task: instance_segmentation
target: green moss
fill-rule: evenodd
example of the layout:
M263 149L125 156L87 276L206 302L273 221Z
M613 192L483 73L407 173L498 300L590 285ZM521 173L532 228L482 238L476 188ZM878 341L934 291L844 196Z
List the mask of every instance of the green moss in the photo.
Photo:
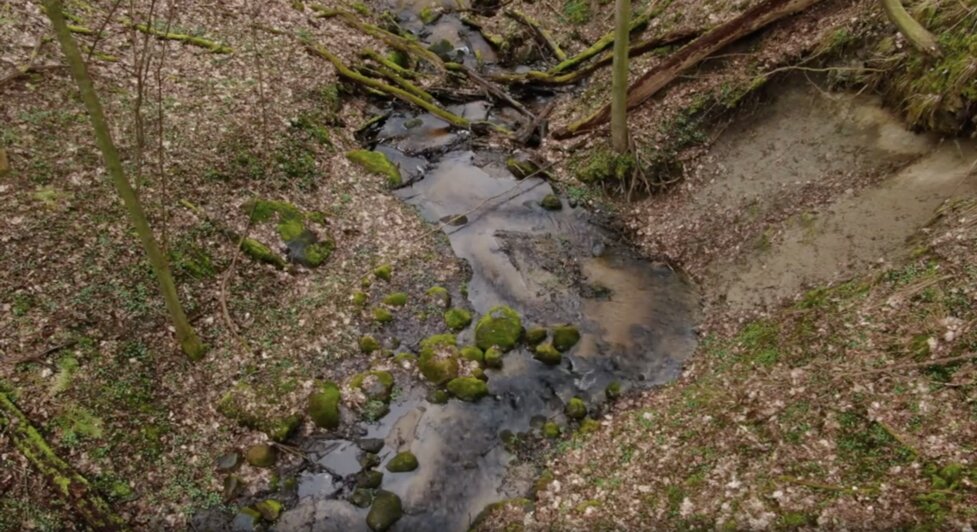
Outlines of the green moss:
M397 454L390 460L386 466L388 471L397 473L404 472L409 472L418 468L418 461L415 455L409 451L405 451Z
M425 293L437 306L444 308L450 307L451 299L450 293L444 288L440 286L433 286Z
M241 242L240 248L245 254L253 259L263 263L270 264L279 269L283 269L287 266L284 258L257 240L250 238L244 238Z
M484 350L497 345L503 352L511 350L518 342L522 332L521 318L514 310L507 306L496 306L478 321L475 331L475 341L477 346Z
M503 364L503 352L499 349L495 347L491 347L485 352L484 359L484 365L489 368L500 369Z
M584 435L591 434L600 430L600 423L588 417L586 417L581 421L578 429L578 433Z
M388 305L400 307L406 305L408 297L407 293L401 292L396 292L388 295L384 298L384 303Z
M314 423L319 427L327 429L337 429L340 423L340 415L339 406L341 399L341 394L337 384L330 382L318 383L318 389L309 396L308 402L307 413Z
M284 220L277 225L277 230L282 240L288 242L297 239L302 234L305 229L304 225L300 219L289 219L288 220Z
M377 267L373 270L373 275L377 278L386 281L390 281L392 277L393 270L391 264L384 264Z
M450 396L446 390L440 389L435 389L430 392L426 398L428 402L435 404L444 404L448 402Z
M506 166L516 179L524 179L532 175L537 175L544 179L550 177L544 172L540 172L540 166L527 157L509 157L506 161Z
M592 184L601 184L607 182L624 182L631 176L636 164L632 154L618 154L605 145L595 148L580 159L577 168L575 177L583 183Z
M395 187L402 185L402 179L400 171L398 167L392 163L384 153L367 150L354 150L346 154L347 158L351 161L361 166L370 172L387 177L388 186Z
M279 397L282 393L281 386L277 388L258 389L243 383L238 385L224 395L217 405L218 412L246 428L262 431L275 441L285 441L297 430L301 423L301 417L295 414L289 415L282 415L276 412L281 405L277 404Z
M388 403L380 400L369 400L363 407L361 413L362 417L366 420L372 422L380 420L389 413L389 407Z
M387 309L382 307L378 307L373 309L373 318L375 322L382 323L388 323L393 321L394 317L392 313Z
M590 2L587 0L567 0L564 4L563 9L563 13L566 20L572 24L579 25L585 24L591 20L591 13Z
M587 409L586 404L580 397L573 397L566 403L564 411L567 417L571 419L583 419L587 414Z
M471 313L464 309L456 308L452 308L444 313L444 320L447 327L451 330L456 332L465 329L472 321Z
M380 349L380 344L376 339L369 335L365 335L359 339L358 345L361 352L368 354L372 353Z
M368 296L365 292L361 291L357 291L353 293L352 300L353 304L360 307L365 306L368 300Z
M429 6L425 6L419 13L419 18L425 25L429 25L433 23L440 17L441 13L433 9Z
M360 489L375 489L381 486L383 477L383 473L375 470L365 470L358 472L355 476L356 487Z
M305 262L310 267L318 267L330 257L334 249L334 243L330 240L324 240L311 244L305 248Z
M555 211L556 210L561 210L563 206L562 202L558 196L554 194L548 194L539 202L540 206L547 210Z
M391 398L395 382L391 372L380 370L374 370L356 374L350 381L350 387L361 389L368 399L388 402Z
M565 352L572 348L580 339L580 334L577 328L571 325L562 325L554 328L552 335L552 344L559 352Z
M605 389L605 395L608 400L611 401L615 400L620 397L621 393L621 385L619 381L613 381L609 383Z
M474 361L481 363L484 361L484 352L476 346L472 345L463 347L460 351L461 355L464 359Z
M556 423L552 421L548 421L543 424L542 431L543 436L547 438L552 439L558 438L561 434L561 430L560 426Z
M252 446L246 451L245 458L248 463L255 467L267 468L273 466L277 457L277 453L274 447L267 444L258 444Z
M535 349L534 358L548 365L557 365L561 363L562 359L562 355L551 343L547 342L548 343L539 344Z
M364 508L368 507L373 502L373 491L371 490L360 488L356 488L350 496L349 495L348 501L357 507Z
M260 223L272 220L276 215L280 221L296 220L301 222L304 217L301 210L292 204L284 201L261 199L257 199L245 203L242 207L243 212L249 215L252 222L256 223Z
M420 356L418 362L419 369L424 377L433 383L439 385L447 382L457 376L459 371L458 357L459 353L455 336L450 334L433 335L422 341L420 347Z
M527 345L531 346L535 346L545 341L548 335L547 330L541 327L533 327L526 331L524 340Z
M382 490L377 492L370 510L367 516L367 523L371 530L377 532L386 531L395 523L399 520L403 513L401 500L396 494Z
M476 401L488 394L488 390L487 385L483 381L473 377L461 377L450 380L447 384L447 388L450 393L461 400L472 402Z
M263 519L268 522L273 522L277 520L283 508L282 504L278 501L274 499L266 499L258 503L253 507L258 511Z

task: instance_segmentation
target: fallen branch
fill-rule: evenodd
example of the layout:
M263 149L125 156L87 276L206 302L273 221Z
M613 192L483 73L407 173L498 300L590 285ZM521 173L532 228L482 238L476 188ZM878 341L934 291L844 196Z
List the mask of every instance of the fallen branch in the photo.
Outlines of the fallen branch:
M737 17L719 26L685 46L648 71L639 79L629 87L627 105L627 109L632 109L642 104L681 74L693 67L710 55L743 37L786 17L804 10L821 0L765 0ZM608 103L591 115L553 134L556 139L566 139L596 128L610 119L610 104Z
M185 34L163 31L150 27L146 24L126 24L136 30L156 37L160 39L172 40L199 47L206 49L213 53L222 54L228 54L233 52L232 48L223 44L196 36Z
M127 529L125 522L111 508L84 477L57 455L24 415L4 392L0 392L0 427L7 433L17 449L75 511L90 528L96 530L122 530Z
M850 374L850 376L856 376L881 373L910 369L923 368L933 366L937 366L949 364L956 362L966 361L977 358L977 353L970 353L968 354L941 358L915 363L896 364L884 367L861 371Z
M880 0L884 11L889 19L899 30L916 48L925 53L934 56L938 56L942 55L936 37L925 28L908 13L902 4L900 0Z
M539 40L541 40L559 61L564 61L568 58L566 54L548 31L541 27L539 23L520 11L513 9L505 10L505 14L511 18L527 26L532 30Z
M406 79L417 79L418 75L415 71L405 68L394 62L372 49L367 49L360 53L360 57L369 59L386 68L396 73L400 76Z
M447 70L463 73L476 84L484 88L493 97L506 103L531 120L535 119L534 114L500 87L484 78L472 69L462 64L456 63L446 63Z

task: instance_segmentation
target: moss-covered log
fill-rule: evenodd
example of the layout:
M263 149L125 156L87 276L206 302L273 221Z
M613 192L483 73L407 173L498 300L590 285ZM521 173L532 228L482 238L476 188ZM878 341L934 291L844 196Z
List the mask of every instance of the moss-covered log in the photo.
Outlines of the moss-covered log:
M628 110L639 106L680 75L720 49L776 21L804 10L821 0L765 0L733 19L717 27L685 46L645 73L629 87L627 104ZM605 104L597 112L554 133L554 138L565 139L593 129L607 122L610 116L610 104Z
M55 490L77 513L89 528L96 530L127 530L125 522L118 516L85 478L55 453L41 435L5 393L0 392L0 428L11 440L16 448L47 481Z
M467 128L472 124L469 120L448 111L434 103L405 90L388 84L376 79L365 76L348 67L341 59L322 46L303 39L303 43L310 52L329 61L336 69L339 75L349 80L360 84L370 89L377 90L423 109L454 126Z
M212 53L227 54L234 52L232 48L224 44L197 36L186 34L164 31L153 28L145 24L137 24L127 24L132 28L143 33L154 36L160 39L172 40L207 49Z
M504 13L509 17L528 26L547 47L559 61L563 61L567 60L567 55L558 44L550 33L546 30L536 21L520 11L513 9L509 9Z
M919 50L930 55L939 56L941 52L936 38L907 12L900 0L881 0L882 7L887 16L890 20L909 41Z
M419 77L416 71L405 68L374 50L370 49L366 49L360 53L360 57L371 60L381 66L394 72L402 78L414 80Z

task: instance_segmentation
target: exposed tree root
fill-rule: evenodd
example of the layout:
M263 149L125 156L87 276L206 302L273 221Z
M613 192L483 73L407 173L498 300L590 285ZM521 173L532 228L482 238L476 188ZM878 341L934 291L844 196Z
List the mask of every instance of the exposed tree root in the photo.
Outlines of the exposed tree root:
M566 54L548 31L541 27L538 22L521 12L514 9L505 10L506 15L527 26L532 30L539 40L541 40L559 61L564 61L568 58Z
M0 392L0 427L10 438L19 451L56 491L78 514L91 530L122 530L127 529L125 522L114 512L106 501L99 495L85 478L55 453L26 417L8 397L5 393Z
M880 0L883 8L886 14L890 20L899 30L916 48L925 53L935 56L942 55L936 38L909 14L904 7L900 0Z
M631 109L643 103L676 78L680 74L695 66L705 58L737 40L781 19L799 12L815 4L821 0L765 0L737 17L708 32L682 48L648 71L638 80L629 87L627 109ZM593 114L554 133L554 137L560 139L569 138L595 128L608 121L610 114L610 105L606 104Z
M136 30L156 37L160 39L172 40L207 49L212 53L227 54L234 52L232 48L223 44L196 36L185 34L163 31L150 27L145 24L130 24L128 26Z

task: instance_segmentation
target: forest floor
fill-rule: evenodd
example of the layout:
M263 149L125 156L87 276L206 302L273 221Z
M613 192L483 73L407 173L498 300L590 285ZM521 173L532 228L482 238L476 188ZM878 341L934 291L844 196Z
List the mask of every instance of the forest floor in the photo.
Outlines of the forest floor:
M353 134L374 111L338 83L334 70L281 32L301 32L348 60L374 42L350 28L284 2L181 5L169 28L231 45L230 55L148 38L117 22L121 15L145 20L149 11L112 13L113 2L69 1L65 10L93 30L109 19L105 38L78 34L82 45L96 44L92 70L127 166L170 256L190 318L211 349L202 362L190 363L176 349L151 272L105 174L83 109L54 42L41 42L50 26L35 3L0 5L0 66L11 69L33 61L38 71L0 87L0 147L8 153L12 172L0 178L0 383L60 454L83 473L137 529L183 528L196 511L225 505L223 480L212 465L219 455L268 439L259 429L303 410L316 379L344 382L367 368L389 368L400 380L414 376L386 355L397 346L364 355L357 341L365 334L385 335L371 313L389 293L406 292L410 301L394 315L435 331L441 318L423 294L441 285L463 302L467 269L413 209L389 193L385 179L350 163L344 154L361 146ZM874 240L878 222L843 231L846 198L864 199L944 147L970 158L974 146L904 133L894 115L852 118L862 128L838 139L838 124L819 116L863 109L826 88L866 81L816 66L774 86L771 72L817 56L868 61L858 50L895 35L873 2L828 0L711 60L631 115L634 142L648 166L683 167L684 180L663 192L627 199L578 180L578 171L602 143L598 136L544 145L538 154L552 162L562 193L611 215L648 257L667 258L703 286L706 305L703 341L681 380L657 390L627 395L604 414L601 430L552 443L542 455L543 481L532 505L501 506L482 526L551 529L722 527L963 526L977 519L977 471L973 462L977 415L975 375L977 272L977 208L971 200L942 205L935 198L974 194L972 175L955 173L951 189L933 194L876 248L856 241L846 251L794 262L777 259L798 254L790 243L820 234ZM274 223L248 221L254 199L282 201L299 209L306 227L336 243L330 258L319 268L265 265L240 254L223 226L257 239L277 253L284 245ZM0 431L0 529L64 529L74 520ZM608 5L572 0L520 3L573 54L611 29ZM748 6L676 0L650 27L657 32L711 27ZM557 101L554 130L604 99L610 72L604 68L579 92ZM280 484L274 471L243 467L244 494ZM244 428L217 409L228 394L257 420ZM506 35L510 22L501 16L479 20L490 30ZM141 85L134 74L142 50L154 58ZM634 74L652 66L661 56L650 53L633 61ZM388 263L394 273L388 282L372 272ZM356 7L328 0L326 7ZM196 204L206 217L180 203ZM871 85L885 96L887 84Z

